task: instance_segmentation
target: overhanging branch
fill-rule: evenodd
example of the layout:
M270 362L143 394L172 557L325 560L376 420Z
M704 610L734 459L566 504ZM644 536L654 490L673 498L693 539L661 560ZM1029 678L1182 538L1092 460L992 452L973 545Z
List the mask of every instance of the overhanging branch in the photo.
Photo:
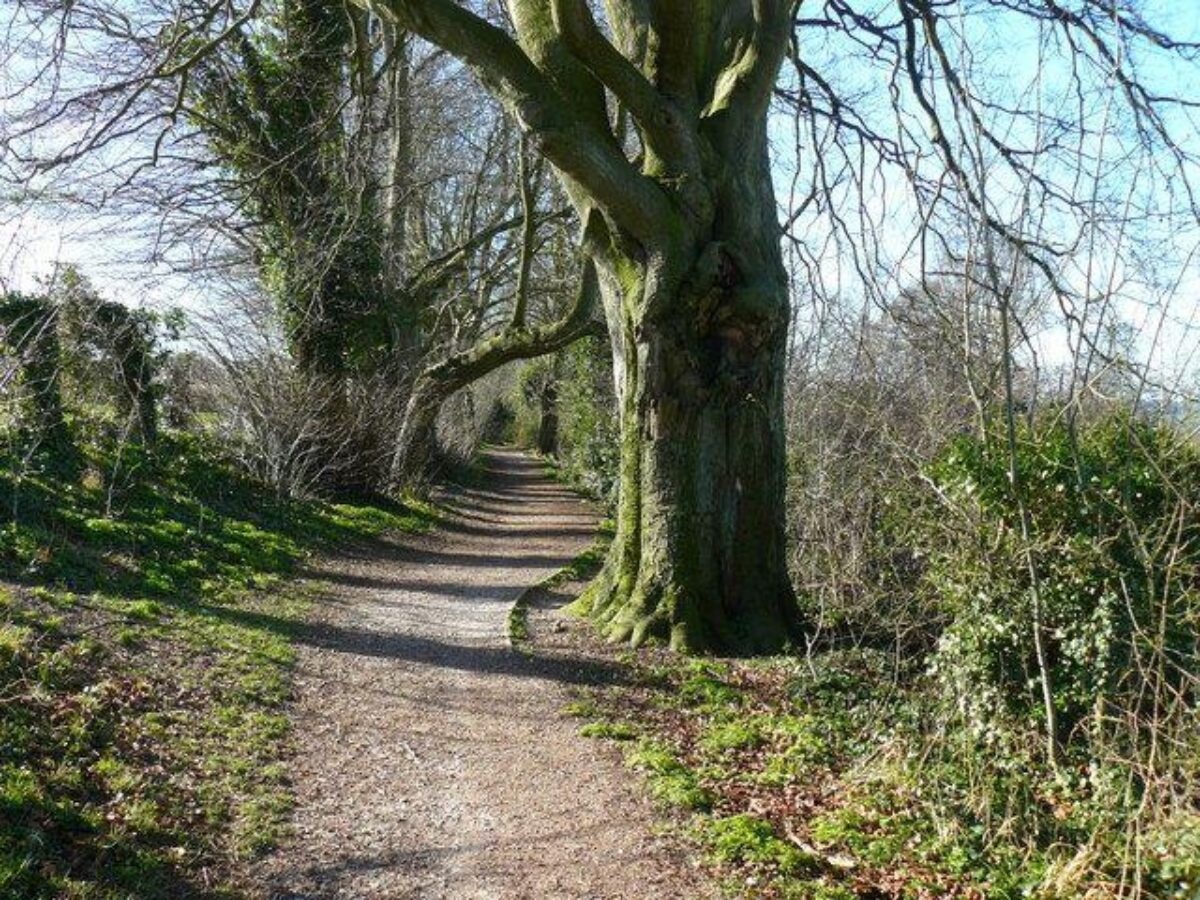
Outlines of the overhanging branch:
M353 0L357 5L369 7L382 17L392 20L459 58L477 74L481 81L534 136L541 153L582 188L614 221L638 240L648 244L660 237L672 211L667 197L652 180L641 175L624 156L616 142L573 111L569 98L564 98L549 79L512 38L501 29L450 0Z
M700 171L700 161L695 134L686 126L681 111L655 88L636 65L622 54L600 30L584 0L552 0L554 21L568 47L581 61L614 95L622 103L641 129L652 152L661 159L669 162L673 173Z

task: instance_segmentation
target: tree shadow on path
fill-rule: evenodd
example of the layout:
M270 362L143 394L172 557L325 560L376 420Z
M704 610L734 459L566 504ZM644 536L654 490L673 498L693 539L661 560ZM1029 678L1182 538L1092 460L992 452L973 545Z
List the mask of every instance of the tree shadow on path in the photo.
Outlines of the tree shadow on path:
M626 675L621 667L594 659L578 657L533 657L517 652L506 646L461 644L428 637L321 623L310 623L253 611L221 606L205 606L205 613L249 627L283 634L296 643L346 654L387 659L462 671L544 679L570 685L610 685L624 682Z

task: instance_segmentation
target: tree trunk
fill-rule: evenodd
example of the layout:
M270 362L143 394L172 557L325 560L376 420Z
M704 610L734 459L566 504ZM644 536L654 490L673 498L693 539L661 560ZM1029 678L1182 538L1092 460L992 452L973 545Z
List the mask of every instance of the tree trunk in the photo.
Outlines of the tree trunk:
M139 395L137 399L137 405L140 435L143 442L148 446L154 446L158 439L158 423L157 396L152 388L145 388Z
M33 449L44 451L54 458L64 472L73 472L78 461L76 449L66 422L61 388L62 354L59 336L58 309L44 298L11 294L0 298L0 349L5 349L16 357L26 395L20 414L21 427L30 437Z
M677 649L738 653L773 652L801 633L801 620L788 573L785 539L785 455L783 395L789 304L764 146L762 167L752 167L748 183L716 186L713 194L721 199L708 228L682 252L641 267L636 287L625 276L621 291L641 293L642 304L606 302L614 339L622 423L618 530L605 570L583 599L610 639L637 645L653 637ZM656 317L652 328L628 316L631 306ZM622 259L615 268L629 270L635 262ZM612 328L614 313L620 318L620 328Z
M393 490L411 486L419 480L432 474L433 464L437 456L436 423L441 406L454 390L449 380L443 382L427 372L419 376L415 382L407 404L394 452L389 482Z
M553 375L551 375L542 389L540 396L540 417L537 441L537 448L540 453L547 455L554 453L557 447L558 422L557 399L557 390Z
M594 610L610 640L639 644L651 637L669 642L672 648L734 652L774 651L801 626L787 570L784 531L785 464L782 408L783 332L758 352L747 352L736 336L705 335L683 327L635 343L634 358L626 361L617 536L605 574L593 588Z
M150 340L129 318L128 313L122 312L119 329L111 339L119 370L123 391L123 411L127 420L136 416L138 436L143 444L151 447L156 444L158 432L157 395L153 382Z

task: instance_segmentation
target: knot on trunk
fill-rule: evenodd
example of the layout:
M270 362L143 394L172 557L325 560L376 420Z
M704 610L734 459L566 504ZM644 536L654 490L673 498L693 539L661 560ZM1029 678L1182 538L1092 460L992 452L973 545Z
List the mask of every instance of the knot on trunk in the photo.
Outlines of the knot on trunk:
M735 347L755 351L767 342L781 319L781 288L772 280L759 278L741 254L729 244L714 240L706 245L680 287L683 306L690 314L692 324L700 338L717 338L731 342Z

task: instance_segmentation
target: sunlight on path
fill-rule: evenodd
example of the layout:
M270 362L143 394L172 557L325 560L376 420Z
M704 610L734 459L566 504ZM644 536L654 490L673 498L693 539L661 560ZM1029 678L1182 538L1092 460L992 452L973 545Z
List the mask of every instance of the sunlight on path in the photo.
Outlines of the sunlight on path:
M564 663L539 668L506 647L507 609L520 591L553 573L592 542L596 512L543 474L538 462L508 450L488 453L488 488L458 490L450 500L457 514L438 533L328 562L317 574L334 585L322 621L303 637L298 672L295 840L252 873L265 896L372 898L687 898L701 894L653 835L653 811L608 749L579 737L573 724L560 715L566 684L594 679L594 671Z

